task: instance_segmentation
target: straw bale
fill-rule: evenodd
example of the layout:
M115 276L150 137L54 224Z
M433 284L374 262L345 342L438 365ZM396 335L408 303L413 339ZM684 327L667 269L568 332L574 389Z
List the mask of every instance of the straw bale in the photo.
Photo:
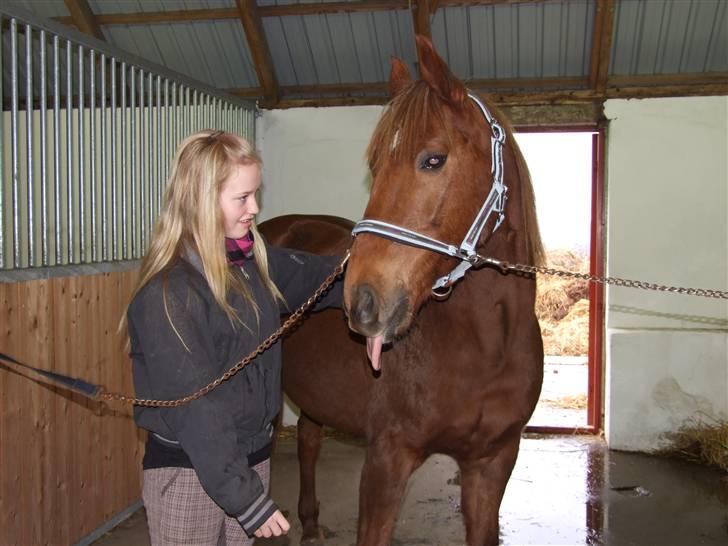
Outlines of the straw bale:
M709 423L704 420L691 419L676 433L671 435L672 446L663 451L670 455L676 455L691 461L728 471L728 422L710 418Z
M537 282L537 292L536 313L539 320L547 320L553 322L560 321L568 314L571 307L579 300L588 298L588 283L584 280L539 274ZM581 273L588 272L588 258L570 250L555 250L547 252L547 266L553 268Z

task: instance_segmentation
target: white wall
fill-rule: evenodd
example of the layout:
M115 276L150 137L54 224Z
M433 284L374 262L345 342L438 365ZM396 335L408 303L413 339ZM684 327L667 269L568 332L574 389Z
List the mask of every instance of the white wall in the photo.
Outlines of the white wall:
M685 98L607 101L604 112L610 121L607 139L607 275L674 285L726 289L728 285L728 97L701 97ZM624 288L607 289L606 394L606 435L609 446L618 449L648 451L658 448L689 418L728 418L728 302Z
M380 106L311 108L264 111L257 125L258 146L264 158L261 220L288 213L331 214L357 220L361 218L369 193L369 179L365 156L366 147L382 110Z

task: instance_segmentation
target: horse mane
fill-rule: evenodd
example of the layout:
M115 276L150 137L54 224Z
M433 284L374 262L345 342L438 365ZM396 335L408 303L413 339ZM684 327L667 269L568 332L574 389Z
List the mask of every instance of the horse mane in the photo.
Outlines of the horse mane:
M527 258L529 265L544 265L546 254L543 245L538 224L535 197L529 169L518 144L514 136L515 130L510 122L500 109L492 105L491 101L485 101L488 107L497 118L505 130L507 135L506 144L510 143L513 152L520 181L521 203L521 216L523 220L523 229L526 235Z
M366 158L372 173L376 173L382 164L390 157L397 159L413 157L418 153L422 135L426 133L429 121L433 120L436 125L445 129L447 141L452 142L452 136L457 129L445 123L444 100L425 81L416 81L404 89L392 99L382 115L375 129L366 152ZM519 177L521 198L520 203L527 249L527 261L533 265L542 265L545 254L540 235L536 214L535 196L528 168L514 137L514 130L501 111L493 106L490 102L486 102L487 106L503 126L507 133L506 146L510 145L515 159Z

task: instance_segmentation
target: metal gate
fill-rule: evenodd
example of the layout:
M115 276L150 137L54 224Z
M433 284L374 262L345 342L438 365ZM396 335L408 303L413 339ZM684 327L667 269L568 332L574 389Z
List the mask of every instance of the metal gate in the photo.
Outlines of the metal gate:
M219 92L175 73L132 56L105 43L25 11L0 7L0 55L3 107L0 131L0 169L3 181L0 200L0 270L131 260L143 257L159 209L170 162L178 143L187 135L202 128L213 128L237 133L255 141L255 104Z

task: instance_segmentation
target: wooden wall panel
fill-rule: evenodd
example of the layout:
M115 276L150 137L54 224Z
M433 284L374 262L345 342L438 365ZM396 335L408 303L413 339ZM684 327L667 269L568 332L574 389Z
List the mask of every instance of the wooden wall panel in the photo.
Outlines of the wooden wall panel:
M136 429L129 406L99 404L40 381L23 377L13 369L0 364L0 545L73 544L139 499L143 434ZM30 365L86 379L103 385L109 390L132 393L131 369L124 344L116 332L119 319L128 300L137 271L128 271L84 276L48 279L11 284L0 282L0 350Z

